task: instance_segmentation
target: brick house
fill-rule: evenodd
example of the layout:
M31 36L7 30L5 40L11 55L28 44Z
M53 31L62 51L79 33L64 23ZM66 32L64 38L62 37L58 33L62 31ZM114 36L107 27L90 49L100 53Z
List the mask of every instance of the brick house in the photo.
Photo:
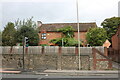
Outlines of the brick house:
M48 42L53 39L59 38L63 35L62 34L61 32L57 32L57 29L67 26L72 26L73 27L75 31L74 32L74 38L77 39L78 38L78 34L77 30L78 32L77 23L59 23L47 24L43 24L39 21L38 20L38 25L40 30L39 33L40 43L39 41L40 46L42 44L52 45L56 45ZM86 42L86 36L85 38L86 32L87 32L89 28L93 28L97 27L96 23L79 23L80 27L80 40L83 42L83 46L86 46L84 45Z
M115 35L112 36L112 48L115 50L120 50L120 24L118 28L118 29Z
M113 35L111 39L112 41L112 48L109 48L108 50L108 54L109 56L112 60L120 63L120 24L115 35Z

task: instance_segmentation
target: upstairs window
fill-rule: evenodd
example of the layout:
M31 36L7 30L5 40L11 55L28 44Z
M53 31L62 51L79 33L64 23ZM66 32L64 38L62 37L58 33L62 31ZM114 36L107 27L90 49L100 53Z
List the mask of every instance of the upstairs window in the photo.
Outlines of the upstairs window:
M46 33L42 33L41 38L43 40L47 39L46 38Z

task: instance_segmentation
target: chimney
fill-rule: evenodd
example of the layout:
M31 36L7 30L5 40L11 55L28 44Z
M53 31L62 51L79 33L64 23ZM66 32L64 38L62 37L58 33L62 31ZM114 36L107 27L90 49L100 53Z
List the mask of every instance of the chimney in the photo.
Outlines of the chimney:
M39 27L43 26L42 25L42 22L41 21L37 21L38 28Z

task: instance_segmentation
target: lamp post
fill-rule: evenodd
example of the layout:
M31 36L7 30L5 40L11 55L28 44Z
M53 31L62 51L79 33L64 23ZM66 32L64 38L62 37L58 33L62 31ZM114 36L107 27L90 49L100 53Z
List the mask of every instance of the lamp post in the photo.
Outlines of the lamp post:
M78 0L76 0L76 4L77 12L77 21L78 33L78 50L79 56L78 54L79 58L78 57L79 60L79 71L81 69L81 65L80 54L80 38L79 25L79 9Z

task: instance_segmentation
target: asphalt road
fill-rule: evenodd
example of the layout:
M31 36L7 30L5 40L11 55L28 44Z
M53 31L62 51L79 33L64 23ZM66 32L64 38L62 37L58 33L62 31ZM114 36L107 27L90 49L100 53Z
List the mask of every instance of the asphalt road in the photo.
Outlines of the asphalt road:
M4 78L1 80L119 80L117 79L110 79L112 78L105 79L101 78L103 79L99 78L100 79L91 78L87 79L83 78L44 78L40 79L34 78L20 78L22 79L18 78Z
M107 78L109 79L98 78L100 79L91 78L87 79L89 78L46 78L44 79L45 78L39 80L119 80L117 79L113 79Z
M2 80L40 80L37 78L2 78Z
M1 77L3 77L2 80L115 80L120 80L120 79L118 79L118 76L116 75L110 75L96 76L65 76L55 75L57 76L53 75L33 75L19 74L6 74Z

